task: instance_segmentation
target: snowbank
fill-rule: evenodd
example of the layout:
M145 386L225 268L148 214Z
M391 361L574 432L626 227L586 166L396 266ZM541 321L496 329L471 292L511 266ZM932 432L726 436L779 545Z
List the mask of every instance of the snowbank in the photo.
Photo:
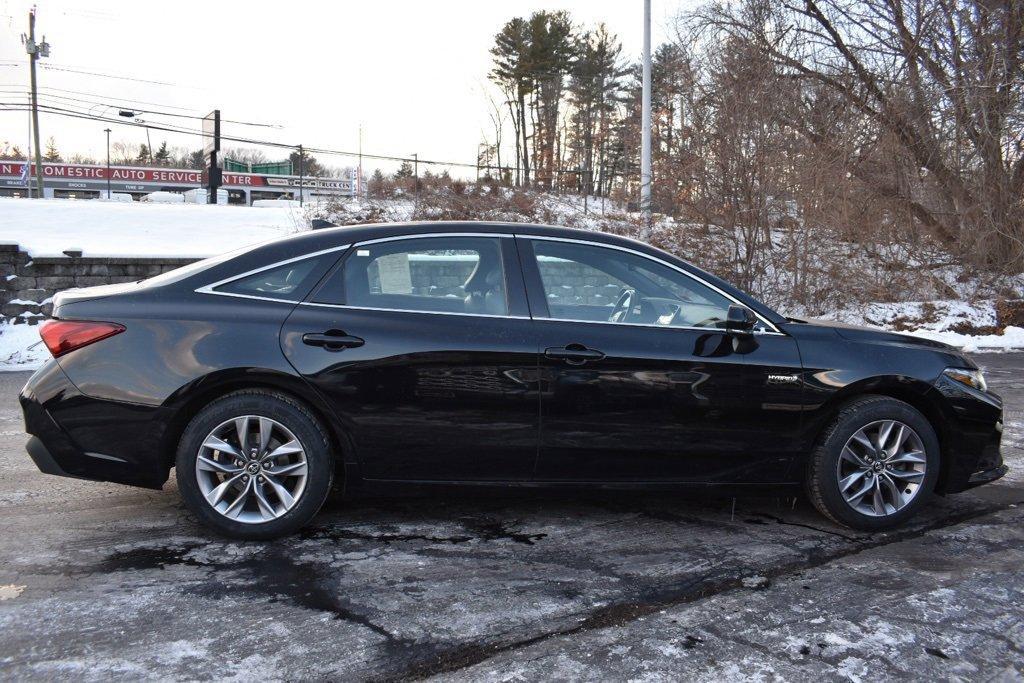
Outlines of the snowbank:
M973 353L985 351L1003 351L1024 350L1024 328L1012 326L1007 326L1002 335L967 335L947 330L939 331L928 329L920 329L907 333L918 336L949 344L968 353Z
M965 334L954 330L995 328L999 326L995 302L990 300L972 302L959 300L938 300L921 302L869 303L860 308L835 312L821 317L847 323L882 328L947 343L966 352L1024 350L1024 328L1007 325L1002 334Z
M39 200L0 198L0 242L16 242L32 256L59 256L71 246L80 247L84 256L207 257L305 229L307 223L301 208L288 206L259 208L235 206L134 203L69 200Z

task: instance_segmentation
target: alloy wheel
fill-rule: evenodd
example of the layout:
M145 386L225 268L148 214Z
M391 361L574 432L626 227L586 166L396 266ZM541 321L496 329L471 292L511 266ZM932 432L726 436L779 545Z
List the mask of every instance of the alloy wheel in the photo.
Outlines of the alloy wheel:
M258 524L278 519L294 507L305 490L307 475L307 460L303 446L290 430L278 421L263 416L243 415L223 422L209 433L200 447L196 461L196 475L201 492L207 503L220 514L235 521L250 524Z
M897 420L879 420L858 429L849 439L842 450L837 466L839 489L846 503L860 514L878 517L894 514L910 503L918 493L926 473L927 458L921 437L909 426Z

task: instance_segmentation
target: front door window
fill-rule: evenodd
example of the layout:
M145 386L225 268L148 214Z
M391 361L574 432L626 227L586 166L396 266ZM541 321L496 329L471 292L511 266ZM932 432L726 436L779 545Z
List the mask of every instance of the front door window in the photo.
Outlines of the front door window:
M559 241L533 240L533 247L550 317L570 321L593 321L673 327L724 328L730 301L727 297L695 279L663 264L645 257L616 249Z

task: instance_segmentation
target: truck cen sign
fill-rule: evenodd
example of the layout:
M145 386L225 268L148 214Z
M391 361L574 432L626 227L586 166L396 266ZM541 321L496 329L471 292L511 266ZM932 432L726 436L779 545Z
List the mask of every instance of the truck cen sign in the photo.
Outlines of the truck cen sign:
M138 195L161 190L183 190L201 187L203 183L203 171L195 169L181 169L110 166L110 177L113 190ZM43 173L46 196L53 197L75 196L84 197L97 196L106 186L107 168L102 165L43 163ZM232 193L233 203L250 203L254 199L285 197L297 197L300 187L300 177L224 171L222 185ZM301 179L301 187L308 195L353 195L355 187L355 178L307 178ZM25 184L21 174L27 162L0 161L0 194L17 194L12 188L24 188ZM28 176L33 176L36 167L33 163Z

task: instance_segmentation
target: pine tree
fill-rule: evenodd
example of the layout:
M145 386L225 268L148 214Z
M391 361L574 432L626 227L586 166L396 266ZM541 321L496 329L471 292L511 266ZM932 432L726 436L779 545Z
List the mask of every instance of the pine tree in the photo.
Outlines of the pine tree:
M396 172L393 177L397 180L411 178L414 176L414 171L411 163L406 160Z
M528 148L528 136L526 112L528 96L532 93L533 83L529 69L530 27L524 19L518 17L509 21L495 37L495 44L490 51L494 61L494 66L489 76L504 92L512 117L514 131L516 135L516 183L528 186L530 179L530 166Z
M198 169L204 168L206 164L206 157L202 150L196 150L188 154L187 164L189 168Z
M57 148L54 137L51 136L47 141L46 146L46 151L43 160L49 162L59 162L63 160Z
M170 157L170 154L167 147L167 142L163 141L160 147L156 153L154 158L157 163L161 165L167 165Z
M140 145L140 149L138 154L135 160L136 163L145 163L149 162L150 158L149 147L144 143Z

